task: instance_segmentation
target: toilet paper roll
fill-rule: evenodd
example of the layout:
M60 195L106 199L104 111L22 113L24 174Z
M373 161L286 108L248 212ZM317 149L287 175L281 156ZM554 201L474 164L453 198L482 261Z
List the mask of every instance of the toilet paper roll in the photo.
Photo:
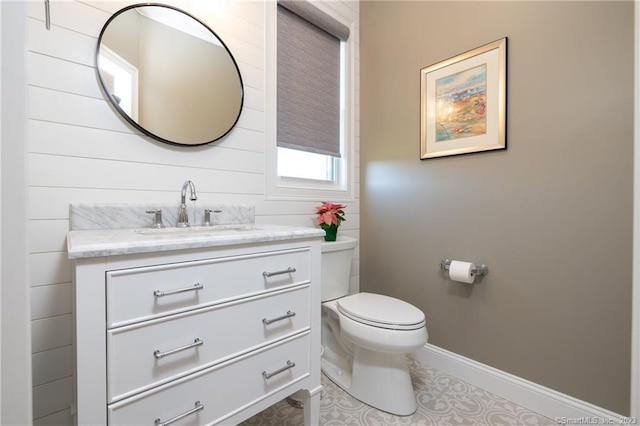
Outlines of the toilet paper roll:
M472 269L475 269L475 264L472 263L453 260L450 264L449 273L450 279L456 281L469 284L474 282L474 275L472 275Z

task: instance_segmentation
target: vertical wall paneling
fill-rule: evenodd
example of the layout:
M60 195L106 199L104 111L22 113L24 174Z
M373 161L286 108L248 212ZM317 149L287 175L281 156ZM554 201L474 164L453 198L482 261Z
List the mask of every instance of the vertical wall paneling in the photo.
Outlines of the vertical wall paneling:
M186 10L205 22L225 41L237 61L245 86L245 102L238 125L223 139L208 146L183 148L162 144L139 134L118 116L105 99L98 84L94 62L97 39L103 25L111 14L134 1L51 1L51 31L45 30L43 8L40 2L27 2L26 33L27 39L26 76L28 85L26 95L28 104L27 131L29 249L28 262L31 307L33 412L34 425L72 424L73 368L72 320L73 316L71 264L67 258L65 237L69 227L69 203L135 203L154 202L178 204L181 185L187 178L195 181L201 203L243 203L256 205L256 220L261 223L288 224L314 227L314 207L322 201L287 201L265 200L266 145L265 68L265 5L263 1L234 1L196 2L185 0L171 0L163 2ZM358 197L347 206L347 220L341 228L346 235L359 237L359 202ZM330 2L330 6L358 22L358 2ZM359 284L359 250L354 257L351 285L356 290ZM355 193L359 194L359 161L355 158ZM356 158L359 152L359 129L356 121ZM359 66L355 61L356 85L359 80ZM356 100L355 118L359 120ZM359 40L357 27L353 35Z
M30 312L27 257L28 248L27 233L26 148L25 143L27 105L26 100L26 60L24 51L26 30L26 2L12 2L0 2L0 50L1 54L0 91L0 132L1 190L2 200L0 212L2 237L0 251L1 276L0 295L1 304L0 311L1 336L0 347L0 375L1 379L0 398L0 424L30 424L32 419L31 376L30 359L31 343L29 322Z

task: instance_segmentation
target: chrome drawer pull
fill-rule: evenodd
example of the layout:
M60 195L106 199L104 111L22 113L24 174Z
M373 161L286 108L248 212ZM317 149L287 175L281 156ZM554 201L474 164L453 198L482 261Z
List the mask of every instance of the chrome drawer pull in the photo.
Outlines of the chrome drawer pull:
M267 318L262 319L262 322L266 325L292 317L296 315L295 312L289 311L284 315L276 318L271 319L267 319Z
M262 372L264 379L269 379L274 376L284 372L294 367L295 367L295 363L289 360L287 360L287 365L273 372L269 373L265 371Z
M155 297L162 297L164 296L176 294L189 291L194 291L198 290L203 289L203 285L199 283L197 283L191 287L188 287L172 290L163 291L159 290L155 290L153 294L154 294Z
M203 345L205 342L198 338L196 338L193 343L180 347L170 350L163 352L159 350L154 351L153 355L156 359L160 359L166 356L170 355L192 348L198 347Z
M166 426L194 413L195 413L204 409L204 405L199 401L195 401L195 408L192 409L175 417L164 422L159 418L155 419L154 424L157 426Z
M289 267L285 270L283 270L274 272L270 272L264 271L263 274L264 277L269 277L277 275L285 274L289 273L296 272L296 268L290 267Z

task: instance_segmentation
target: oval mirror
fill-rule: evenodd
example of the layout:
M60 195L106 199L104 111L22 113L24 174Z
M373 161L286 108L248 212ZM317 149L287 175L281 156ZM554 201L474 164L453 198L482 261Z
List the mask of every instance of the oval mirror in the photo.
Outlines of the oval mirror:
M106 22L99 37L96 59L99 78L103 89L115 108L126 120L143 133L162 142L178 145L201 145L213 142L225 136L233 127L239 118L244 98L242 79L236 62L225 44L208 26L188 13L168 5L147 3L131 5L118 11Z

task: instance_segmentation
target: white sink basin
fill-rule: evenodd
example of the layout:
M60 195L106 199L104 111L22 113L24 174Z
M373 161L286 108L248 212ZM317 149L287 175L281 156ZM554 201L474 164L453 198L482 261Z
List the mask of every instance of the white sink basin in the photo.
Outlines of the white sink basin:
M144 235L162 236L163 235L180 235L213 234L247 232L262 230L264 228L253 224L238 224L236 225L224 225L202 226L195 226L183 228L170 227L166 228L148 228L135 230L135 232Z

